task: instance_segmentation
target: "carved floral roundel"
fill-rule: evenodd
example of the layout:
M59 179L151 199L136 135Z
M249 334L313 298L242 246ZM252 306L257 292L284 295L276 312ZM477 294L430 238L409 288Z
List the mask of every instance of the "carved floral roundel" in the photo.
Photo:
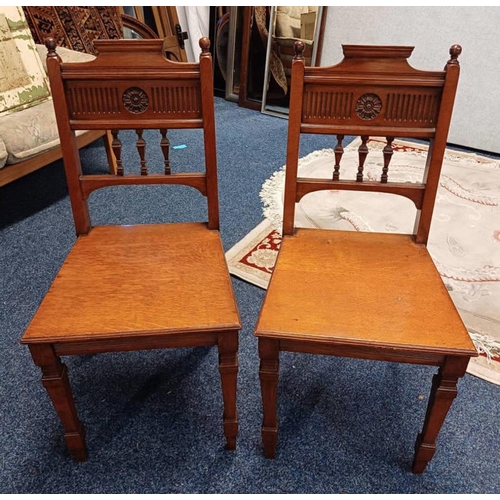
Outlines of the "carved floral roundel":
M145 112L149 105L149 100L148 96L144 90L138 87L129 87L123 94L122 100L125 107L128 111L135 114L139 114Z
M373 93L369 93L361 96L358 100L356 104L356 112L359 118L366 120L372 120L378 116L382 108L382 102L379 96Z

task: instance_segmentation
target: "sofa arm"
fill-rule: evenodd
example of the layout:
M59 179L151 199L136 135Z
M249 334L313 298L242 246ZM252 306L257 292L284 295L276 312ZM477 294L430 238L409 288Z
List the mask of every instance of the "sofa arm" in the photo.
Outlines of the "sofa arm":
M57 47L57 53L61 58L65 62L86 62L91 61L95 59L95 55L80 52L72 50L62 47ZM47 57L47 49L44 45L36 44L36 48L42 62L44 68L47 73L46 59Z

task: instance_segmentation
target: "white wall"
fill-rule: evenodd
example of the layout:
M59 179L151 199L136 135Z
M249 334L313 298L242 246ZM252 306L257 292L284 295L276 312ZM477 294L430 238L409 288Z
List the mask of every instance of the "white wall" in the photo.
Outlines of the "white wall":
M448 142L500 153L500 7L343 7L329 6L327 10L321 66L335 64L342 59L341 44L415 45L410 64L418 69L431 70L441 70L449 58L449 47L457 42L464 48L460 57L461 73L450 133Z

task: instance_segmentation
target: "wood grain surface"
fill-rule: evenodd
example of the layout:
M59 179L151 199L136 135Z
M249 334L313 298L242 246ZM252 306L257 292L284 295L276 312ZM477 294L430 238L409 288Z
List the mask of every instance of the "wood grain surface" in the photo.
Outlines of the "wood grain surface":
M102 226L93 228L89 234L78 239L23 337L23 342L50 342L58 340L105 339L119 336L187 331L226 330L239 329L239 319L218 231L209 231L203 223L124 226Z
M380 346L403 346L407 349L424 349L441 353L474 354L474 347L433 262L425 247L415 244L411 236L394 234L365 233L333 230L297 229L295 235L284 238L278 259L256 330L256 335L278 338L303 338L355 344L374 343Z

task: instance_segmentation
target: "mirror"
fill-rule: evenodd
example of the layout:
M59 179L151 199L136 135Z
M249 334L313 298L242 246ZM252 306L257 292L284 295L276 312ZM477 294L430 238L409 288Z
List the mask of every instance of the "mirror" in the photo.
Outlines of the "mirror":
M230 7L214 6L210 6L210 20L209 37L211 41L210 50L212 54L214 81L214 94L218 97L225 97L227 77L227 72L229 31L231 15L230 12Z
M264 72L266 64L266 58L267 36L269 24L269 19L271 7L261 6L245 6L243 9L241 39L240 76L240 81L238 101L239 105L250 109L261 110L264 79Z
M226 81L225 98L229 100L237 102L239 97L240 77L241 54L242 50L241 44L242 40L243 22L243 11L244 7L238 6L232 6L230 9L229 32L227 62L226 73L227 77Z
M269 26L269 33L265 26L259 27L259 31L267 37L267 47L261 112L283 117L288 117L289 106L291 66L294 54L294 42L300 40L304 42L305 46L304 54L306 66L319 65L320 53L321 28L325 17L325 7L315 6L292 6L290 7L271 7Z

